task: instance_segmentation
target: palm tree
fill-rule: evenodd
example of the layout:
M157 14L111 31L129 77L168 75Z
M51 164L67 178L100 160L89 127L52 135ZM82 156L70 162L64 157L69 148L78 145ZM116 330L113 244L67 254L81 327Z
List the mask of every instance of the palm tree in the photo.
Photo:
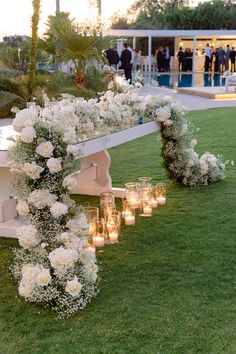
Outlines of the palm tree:
M35 79L36 56L37 45L38 41L38 27L40 15L40 0L33 0L32 2L33 6L32 25L31 24L32 32L31 48L30 55L30 69L29 73L28 90L30 96L32 96L34 83Z
M102 14L102 0L97 0L98 15L99 18L101 18Z
M60 0L56 0L56 14L60 12Z
M47 39L51 37L56 45L55 46L56 48L60 48L60 55L62 60L67 61L72 60L75 67L77 82L82 88L84 85L84 74L86 69L86 65L90 59L96 59L100 61L103 59L103 50L109 46L111 38L106 37L106 38L99 36L95 33L89 36L84 33L78 33L76 24L75 24L74 20L71 20L68 13L59 13L55 16L50 16L48 24L49 28ZM51 42L45 43L45 51L48 43L50 48L50 50L54 48Z

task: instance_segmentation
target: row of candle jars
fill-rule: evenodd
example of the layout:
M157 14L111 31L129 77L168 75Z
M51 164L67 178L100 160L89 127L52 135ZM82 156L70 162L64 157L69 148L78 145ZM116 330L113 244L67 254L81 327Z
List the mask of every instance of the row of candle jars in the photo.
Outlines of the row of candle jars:
M159 184L152 186L150 177L140 177L136 183L127 183L125 186L126 194L122 199L122 213L116 210L114 192L105 192L100 194L100 200L101 216L98 208L89 208L87 212L87 216L89 224L89 236L90 244L96 247L102 247L106 244L110 244L117 243L119 239L121 226L121 217L124 219L125 225L134 225L137 212L140 212L140 216L146 216L144 217L152 216L152 209L157 207L158 205L164 205L166 202L166 189L164 184Z
M140 177L137 182L133 182L125 184L126 194L125 198L123 201L123 209L126 210L126 203L130 204L134 210L136 209L140 210L140 216L152 216L152 209L157 207L159 205L166 205L166 188L165 184L161 183L154 185L152 185L151 181L151 177Z
M110 244L117 243L120 235L121 223L121 212L116 210L115 199L113 192L105 192L100 195L100 200L101 214L100 216L99 208L88 208L87 215L88 220L89 224L89 243L95 247L102 247L106 244Z

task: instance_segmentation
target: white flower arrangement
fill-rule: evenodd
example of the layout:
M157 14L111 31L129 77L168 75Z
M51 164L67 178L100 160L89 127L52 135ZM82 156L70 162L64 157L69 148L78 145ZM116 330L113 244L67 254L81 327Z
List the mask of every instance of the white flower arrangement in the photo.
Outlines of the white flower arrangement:
M188 187L194 187L215 182L224 178L225 164L220 157L207 152L199 157L194 148L198 142L189 135L190 125L185 115L186 109L171 96L152 96L140 97L137 90L126 83L121 93L115 93L109 90L101 96L99 100L78 98L64 94L62 101L51 101L44 95L45 107L34 110L27 109L17 112L12 126L20 135L9 152L12 163L13 184L18 201L17 210L19 214L27 219L28 225L19 230L18 235L21 248L15 251L12 273L19 285L19 292L27 301L48 304L63 317L67 317L84 308L98 292L98 268L94 251L88 247L88 222L81 206L76 208L75 204L70 198L69 193L77 187L76 170L67 170L67 165L71 165L72 161L81 157L77 143L150 121L155 121L159 124L162 137L164 163L170 178Z
M72 158L79 158L80 153L76 147L67 144L81 141L77 134L81 128L84 141L86 134L93 134L95 125L99 120L97 102L80 100L76 104L70 99L66 98L62 101L49 106L49 101L45 100L48 106L38 111L25 110L17 112L13 125L20 135L11 148L9 152L12 161L11 170L15 194L18 199L17 208L19 215L23 216L28 225L18 230L18 237L21 248L14 251L15 257L11 268L13 276L18 282L20 296L24 297L27 301L48 304L56 311L60 317L69 317L85 307L97 293L98 279L96 266L91 267L91 259L83 257L88 246L88 227L87 220L82 207L76 207L75 202L70 199L69 191L77 185L76 176L72 172L69 176L65 166L73 166ZM75 113L79 106L83 120ZM96 265L96 258L95 253L92 262ZM83 269L88 266L88 275ZM96 113L93 120L91 114ZM88 113L90 118L86 119Z

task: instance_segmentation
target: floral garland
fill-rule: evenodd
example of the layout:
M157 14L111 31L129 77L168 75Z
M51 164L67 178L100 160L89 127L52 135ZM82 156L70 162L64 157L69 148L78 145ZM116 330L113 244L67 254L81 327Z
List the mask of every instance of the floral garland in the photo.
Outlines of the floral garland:
M26 221L26 226L19 228L17 234L21 248L14 250L15 258L11 268L13 276L19 283L19 293L26 301L41 303L48 305L58 312L60 317L72 315L84 307L96 294L98 290L98 282L96 258L94 250L89 247L87 239L88 227L86 216L82 207L76 207L76 203L70 199L69 192L77 183L73 175L67 175L68 171L77 170L74 158L67 152L67 131L61 127L57 129L51 124L39 118L36 111L26 109L17 113L13 126L16 131L20 133L15 143L9 152L11 160L11 171L13 175L13 183L15 194L18 199L17 212Z
M146 106L145 115L151 119L155 119L160 125L160 129L162 140L162 154L164 166L166 168L169 178L185 186L190 188L213 183L225 178L225 169L226 165L221 156L216 156L206 151L200 158L194 148L197 144L197 140L192 137L192 133L193 127L191 127L189 122L185 115L186 109L176 100L169 96L164 96L160 100L152 98L154 96L146 96Z
M159 122L162 139L162 157L170 178L188 187L194 187L215 182L224 178L225 165L221 158L207 152L200 157L195 151L196 139L191 139L190 125L185 115L185 109L178 101L168 96L139 96L137 90L129 89L122 93L116 94L109 90L98 100L86 100L66 95L59 101L50 101L44 96L45 108L33 107L18 112L12 126L19 134L9 153L11 158L11 171L13 175L13 185L18 202L17 209L20 216L26 221L26 225L18 230L19 243L22 248L14 250L15 258L11 269L14 277L19 283L19 294L28 301L41 303L51 306L61 317L72 315L84 307L98 292L98 270L95 253L88 245L88 225L83 206L78 206L70 199L69 192L76 186L77 182L73 173L79 169L76 163L81 156L76 143L150 121Z

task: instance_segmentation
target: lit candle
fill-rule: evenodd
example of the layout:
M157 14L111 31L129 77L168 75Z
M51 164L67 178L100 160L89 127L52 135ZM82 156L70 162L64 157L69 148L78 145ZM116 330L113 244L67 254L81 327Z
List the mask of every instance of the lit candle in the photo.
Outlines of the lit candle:
M94 223L90 223L89 226L89 236L93 236L95 232L96 228L96 225Z
M158 204L158 201L156 199L152 199L151 202L152 209L153 208L157 208Z
M166 197L160 196L158 198L157 196L157 201L159 205L165 205L166 203Z
M131 197L129 200L130 203L133 208L138 208L140 204L139 200L135 197Z
M109 233L109 238L111 242L117 242L118 240L118 232L114 231Z
M146 206L144 206L143 209L143 214L149 216L147 215L152 215L152 207L148 205Z
M104 242L104 237L99 235L95 236L93 238L93 243L94 247L104 247L105 241Z
M135 216L133 215L126 215L125 218L125 225L134 225L135 223Z

